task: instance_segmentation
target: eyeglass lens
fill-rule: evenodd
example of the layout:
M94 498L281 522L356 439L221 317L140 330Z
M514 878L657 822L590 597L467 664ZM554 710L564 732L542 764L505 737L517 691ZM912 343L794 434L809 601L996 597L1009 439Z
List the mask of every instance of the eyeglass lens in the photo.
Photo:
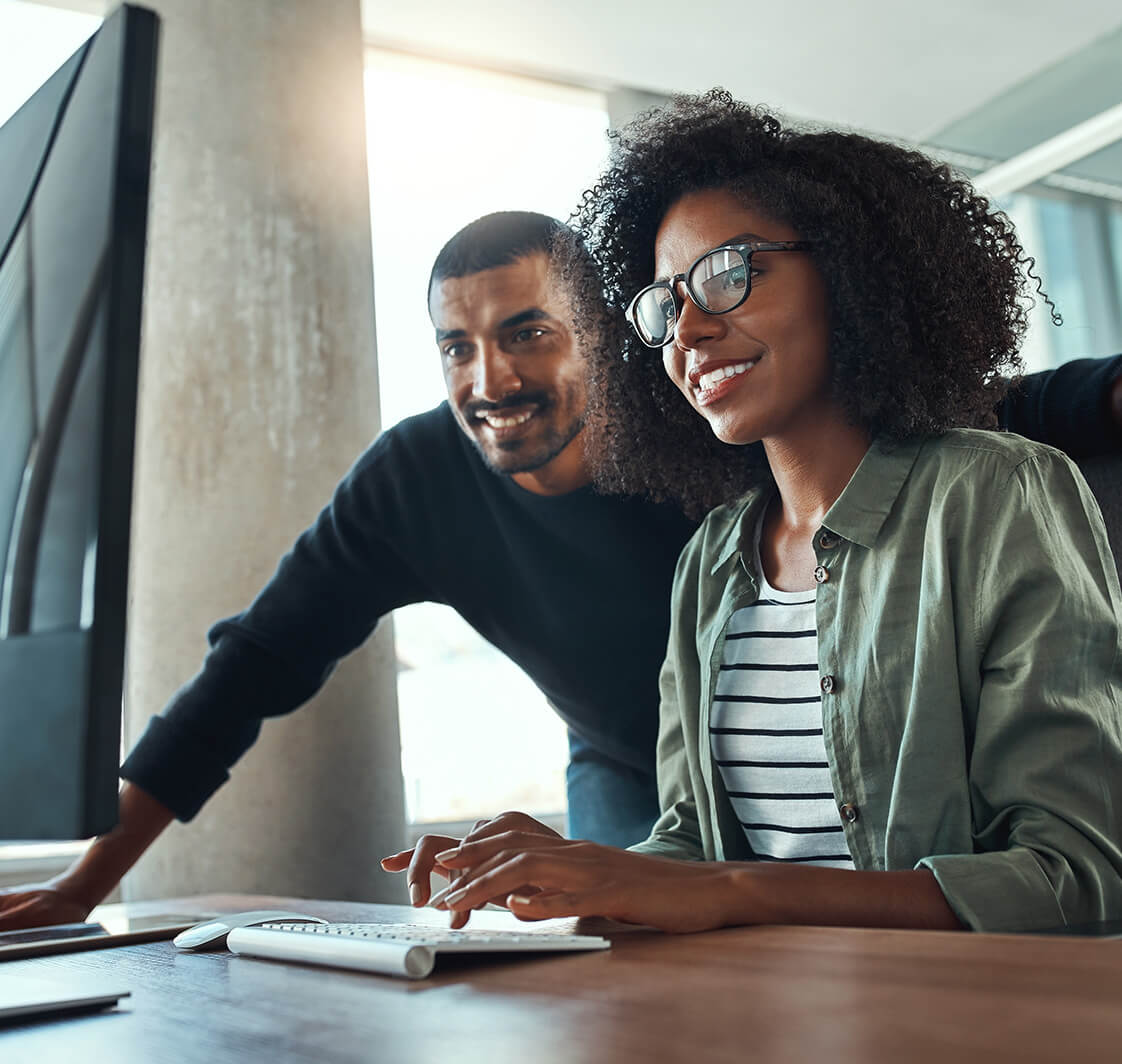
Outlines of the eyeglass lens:
M723 248L711 252L695 264L687 278L687 287L701 308L709 312L720 313L731 309L743 300L749 280L748 265L743 254L738 250Z
M710 313L722 313L735 307L745 298L750 284L748 259L742 252L728 248L721 248L707 254L692 267L686 279L686 286L691 296L702 309ZM668 285L659 284L644 291L634 305L633 316L636 328L644 342L652 346L661 346L667 343L676 323L677 309L675 297Z
M646 290L637 301L634 308L634 321L642 339L649 344L661 347L672 332L677 316L674 295L668 287L658 286Z

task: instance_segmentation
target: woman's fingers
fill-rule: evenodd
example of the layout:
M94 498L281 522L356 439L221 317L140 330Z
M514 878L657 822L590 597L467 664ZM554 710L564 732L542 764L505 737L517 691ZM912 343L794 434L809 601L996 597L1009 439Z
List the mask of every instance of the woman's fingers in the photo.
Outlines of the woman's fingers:
M459 844L435 855L437 863L447 868L463 869L468 867L477 868L500 853L518 850L572 846L572 842L552 833L548 835L516 829L503 831L472 840L469 836Z
M514 847L528 848L565 841L556 832L525 814L509 812L488 820L478 820L463 840L434 835L423 836L414 848L387 856L381 863L386 870L395 872L406 871L411 903L416 907L431 904L442 909L446 896L461 890L481 872L491 871L497 855ZM475 906L461 906L456 909L451 924L454 929L465 925L471 908L480 907L492 901L503 905L507 891L491 896L475 891L472 896L479 899ZM432 895L429 876L434 872L449 879L449 885ZM519 883L524 892L533 893L536 888L531 884Z
M562 917L608 916L617 909L619 899L615 895L619 892L612 889L592 888L594 889L562 891L558 890L542 891L532 895L515 892L507 897L507 907L519 920L534 921Z
M479 866L474 866L452 887L441 892L437 907L460 910L478 907L494 897L504 899L512 893L526 894L529 887L545 890L566 890L587 885L589 876L597 877L595 863L580 859L578 847L586 845L570 843L562 848L534 848L517 851L502 851Z
M474 888L477 882L493 882L488 877L494 871L521 855L588 847L593 844L575 843L562 839L508 832L494 838L450 851L455 856L448 860L444 854L438 855L438 861L449 869L450 884L432 896L431 903L435 908L445 908L448 898L472 887L472 898L479 899L483 888ZM502 889L494 891L470 907L478 907L488 901L504 904L506 895L511 889L504 877ZM541 885L527 880L513 885L524 892L535 892Z
M407 882L411 903L415 906L422 906L428 901L431 890L430 883L430 874L435 871L438 875L447 876L447 871L437 865L435 854L457 845L459 840L448 836L427 835L422 837L414 848L390 855L382 859L381 864L385 870L393 872L407 871Z

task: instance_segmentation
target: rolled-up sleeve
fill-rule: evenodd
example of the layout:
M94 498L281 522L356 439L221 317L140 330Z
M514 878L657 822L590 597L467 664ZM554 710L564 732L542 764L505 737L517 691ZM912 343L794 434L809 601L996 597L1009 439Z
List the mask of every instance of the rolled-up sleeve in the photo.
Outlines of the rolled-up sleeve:
M984 931L1014 931L1122 917L1122 653L1119 634L1122 597L1098 506L1078 471L1058 452L1041 452L1017 464L1004 488L981 509L989 523L978 543L990 545L986 556L978 560L974 636L981 665L981 693L971 728L969 774L975 853L930 855L916 865L931 870L953 910L968 927Z

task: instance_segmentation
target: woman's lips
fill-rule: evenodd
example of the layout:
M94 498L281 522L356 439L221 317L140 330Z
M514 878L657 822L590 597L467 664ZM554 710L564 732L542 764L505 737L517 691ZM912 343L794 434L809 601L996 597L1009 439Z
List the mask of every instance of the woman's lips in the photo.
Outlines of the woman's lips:
M711 369L706 369L695 377L694 384L698 405L706 406L718 401L734 389L751 371L759 359L752 359L733 363L726 363Z

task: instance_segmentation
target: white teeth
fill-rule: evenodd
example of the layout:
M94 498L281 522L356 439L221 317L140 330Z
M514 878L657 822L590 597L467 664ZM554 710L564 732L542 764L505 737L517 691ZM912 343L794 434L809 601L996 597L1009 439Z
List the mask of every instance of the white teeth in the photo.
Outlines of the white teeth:
M524 423L530 419L533 415L535 411L531 410L509 417L502 417L495 414L485 412L478 414L479 418L486 421L489 426L496 429L514 427Z
M703 392L713 388L724 379L747 372L755 365L755 361L750 361L733 365L727 365L702 375L698 380L697 389Z

